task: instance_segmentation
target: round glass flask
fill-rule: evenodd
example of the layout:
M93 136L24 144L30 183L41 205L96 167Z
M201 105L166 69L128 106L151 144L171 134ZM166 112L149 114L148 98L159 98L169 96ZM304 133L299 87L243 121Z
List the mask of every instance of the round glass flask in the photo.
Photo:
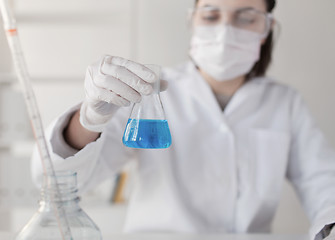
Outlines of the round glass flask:
M52 188L50 189L46 186L42 188L39 205L41 206L30 220L17 235L15 239L18 240L61 240L62 238L52 203L53 204L60 204L64 211L71 232L72 240L103 240L100 231L96 225L84 211L78 206L79 198L77 195L77 186L76 173L70 172L56 172L56 177L50 177L51 184ZM55 189L55 184L56 180L58 184L59 195ZM53 198L54 203L50 202Z
M170 147L171 143L171 136L168 123L165 114L160 97L160 66L151 64L145 66L150 69L154 72L156 76L156 80L153 86L154 90L153 93L147 96L142 95L142 101L134 104L124 132L123 139L123 144L128 147L134 148L151 149L161 149Z

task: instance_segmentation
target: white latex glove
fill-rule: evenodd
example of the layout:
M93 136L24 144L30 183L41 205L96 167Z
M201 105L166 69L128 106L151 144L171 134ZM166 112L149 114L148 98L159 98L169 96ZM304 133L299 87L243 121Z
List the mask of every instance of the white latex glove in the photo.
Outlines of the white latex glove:
M104 128L117 110L120 107L128 106L132 103L141 102L141 95L148 95L152 93L153 89L150 84L156 81L156 74L148 68L141 64L124 59L120 57L105 56L98 62L93 64L88 67L85 79L85 91L86 97L80 109L80 122L83 127L91 131L98 132L102 132Z
M334 225L330 233L324 240L335 240L335 228Z

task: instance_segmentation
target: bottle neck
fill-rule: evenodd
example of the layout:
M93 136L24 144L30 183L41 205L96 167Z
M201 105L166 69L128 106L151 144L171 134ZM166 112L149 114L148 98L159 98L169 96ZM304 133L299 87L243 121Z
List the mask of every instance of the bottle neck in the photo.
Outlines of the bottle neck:
M49 209L54 204L61 205L65 208L72 209L70 210L75 210L79 208L78 201L79 203L79 198L77 195L78 190L77 187L76 176L75 174L60 172L62 173L56 172L56 176L52 177L44 178L44 182L43 187L41 191L40 198L40 206Z

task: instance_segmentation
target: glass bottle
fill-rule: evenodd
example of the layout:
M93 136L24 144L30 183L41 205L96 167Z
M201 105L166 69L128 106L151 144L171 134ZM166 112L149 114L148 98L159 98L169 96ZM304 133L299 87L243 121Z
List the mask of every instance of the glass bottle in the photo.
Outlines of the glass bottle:
M79 198L77 195L77 186L76 173L70 172L56 172L56 177L50 177L51 185L55 186L55 182L57 181L59 192L59 196L56 192L54 186L51 190L45 186L42 189L39 203L40 207L36 213L17 235L15 239L18 240L61 240L62 238L51 200L53 198L55 204L60 204L66 215L66 219L70 228L71 234L73 240L101 240L102 238L100 231L96 225L84 211L78 206Z
M125 129L122 141L125 146L133 148L152 149L159 149L166 148L170 147L171 143L171 136L168 123L166 119L165 113L162 105L159 93L160 93L160 66L150 64L152 65L144 65L155 73L157 78L153 86L154 90L152 94L147 96L142 95L142 101L134 104L129 118Z

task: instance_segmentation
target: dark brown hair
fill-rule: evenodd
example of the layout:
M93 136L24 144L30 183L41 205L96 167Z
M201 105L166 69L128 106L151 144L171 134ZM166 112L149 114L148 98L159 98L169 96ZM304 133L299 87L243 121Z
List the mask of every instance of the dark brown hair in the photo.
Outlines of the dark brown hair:
M272 58L272 51L274 43L273 40L273 30L271 29L264 43L261 48L260 57L259 61L255 63L251 71L247 74L246 79L248 80L254 77L264 76L271 62ZM276 4L276 0L264 0L266 4L267 10L268 12L272 12ZM196 4L197 4L199 0L196 0Z

